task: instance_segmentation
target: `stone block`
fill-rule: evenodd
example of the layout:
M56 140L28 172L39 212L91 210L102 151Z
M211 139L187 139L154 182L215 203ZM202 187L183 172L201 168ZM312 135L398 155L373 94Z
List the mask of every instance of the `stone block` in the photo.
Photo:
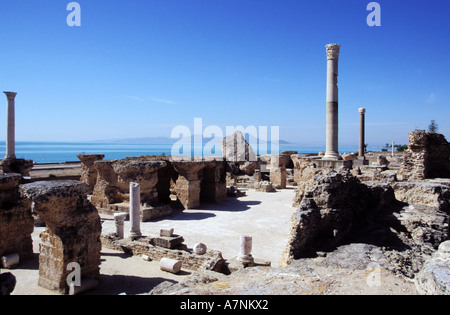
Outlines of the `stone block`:
M181 236L175 235L171 237L157 237L153 238L153 245L161 247L171 249L177 248L177 247L181 246L185 239Z
M87 184L77 181L48 181L44 182L37 182L20 186L19 190L23 198L27 198L30 208L33 201L35 205L34 210L47 224L46 230L41 233L41 237L39 261L39 276L38 285L47 289L69 295L70 287L67 283L66 278L71 271L66 270L68 265L73 262L80 264L81 279L99 279L99 271L101 244L100 240L101 230L101 224L97 209L87 200L87 194L90 189Z

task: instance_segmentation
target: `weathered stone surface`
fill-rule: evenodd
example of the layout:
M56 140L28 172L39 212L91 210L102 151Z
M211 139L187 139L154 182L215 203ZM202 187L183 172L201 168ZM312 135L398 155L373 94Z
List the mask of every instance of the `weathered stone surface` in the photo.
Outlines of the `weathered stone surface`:
M174 235L169 237L164 237L162 236L153 238L152 243L156 246L158 246L170 249L174 249L180 246L184 242L184 238L178 235Z
M198 255L204 255L207 251L207 246L203 243L196 243L193 247L193 252Z
M264 157L268 160L270 167L269 165L270 173L270 181L274 187L274 188L279 189L285 189L286 187L286 175L287 177L286 171L285 160L283 155L277 155L273 154L275 155L267 155Z
M241 131L235 131L234 133L226 137L222 141L222 153L224 158L229 162L249 162L247 161L253 162L258 160L252 148L249 144L245 139Z
M94 188L97 181L97 170L95 166L95 161L103 160L105 156L106 155L100 154L92 154L88 155L84 154L78 154L80 155L76 155L81 162L82 170L81 178L80 180L86 183L90 186L91 192L92 193Z
M153 239L149 239L147 242L139 241L118 240L116 237L106 236L102 236L102 242L105 247L125 252L129 254L137 256L146 255L153 261L158 261L165 257L182 261L184 268L196 271L212 270L221 273L224 262L224 260L220 251L212 250L208 250L204 255L198 255L183 249L170 249L153 245L152 242Z
M70 289L66 281L68 274L73 270L67 270L67 265L74 262L80 265L82 281L87 278L99 278L99 270L101 244L100 240L101 230L100 218L96 208L86 199L90 188L87 184L77 181L44 181L21 185L19 190L23 198L26 198L29 207L34 202L34 209L47 224L46 230L41 233L41 239L39 261L39 278L38 285L50 290L68 295Z
M17 173L22 175L23 176L30 176L30 172L33 167L34 163L32 160L18 159L8 159L6 158L1 161L0 162L0 171L3 173Z
M92 202L97 206L101 208L111 204L123 202L129 199L129 188L130 182L135 182L141 185L141 202L150 204L158 198L157 188L158 180L158 170L166 166L166 161L141 158L127 158L122 160L102 161L96 161L95 164L98 174L97 182L93 190Z
M265 192L272 192L276 191L273 186L271 182L267 181L261 181L259 182L255 182L254 184L254 188L256 191Z
M20 199L19 190L19 185L22 178L21 174L0 174L0 256L16 253L20 255L20 260L25 260L31 257L33 253L32 246L32 240L31 235L34 229L34 221L31 212L31 207Z
M168 258L162 258L160 261L160 266L161 270L176 274L176 273L180 272L182 265L182 261Z
M350 153L348 154L344 154L342 155L342 159L348 161L348 160L352 160L352 161L357 159L358 158L356 154Z
M96 206L102 209L114 209L115 204L125 203L129 202L129 182L135 182L141 185L141 203L146 212L141 220L146 221L172 214L170 207L190 209L200 206L201 202L218 203L226 201L226 162L209 159L198 161L183 161L166 156L144 156L110 161L95 161L98 174L98 178L93 192L92 201Z
M438 251L433 254L432 258L426 261L422 269L415 278L416 289L420 294L431 295L450 295L450 241L447 241L440 244Z
M400 171L399 172L400 178L406 181L415 181L430 178L450 178L450 145L442 134L425 132L424 130L417 130L409 134L409 147L404 156L404 160Z
M400 183L390 184L378 182L368 182L362 183L348 173L331 171L330 173L318 173L311 185L307 186L300 206L292 219L291 235L282 259L282 264L289 264L295 259L314 256L319 252L331 252L336 247L344 243L364 242L384 248L386 260L394 271L412 278L420 269L426 259L436 250L438 245L449 238L449 188L443 185L419 183Z
M378 165L381 165L388 166L390 163L386 157L382 155L380 155L377 157L377 161Z
M314 255L316 251L330 251L342 241L351 232L352 227L369 220L380 206L380 202L384 199L380 194L390 193L376 191L363 184L348 172L339 173L333 171L324 174L320 173L315 176L314 183L306 188L306 192L299 208L292 219L291 234L282 260L285 264L293 259Z
M395 195L397 199L407 204L399 211L392 214L397 220L397 224L401 224L401 230L407 233L408 238L403 237L403 233L399 235L408 245L415 250L417 257L421 262L435 251L441 243L450 238L449 222L450 214L450 187L443 185L428 183L407 183L397 182L392 185L395 191Z

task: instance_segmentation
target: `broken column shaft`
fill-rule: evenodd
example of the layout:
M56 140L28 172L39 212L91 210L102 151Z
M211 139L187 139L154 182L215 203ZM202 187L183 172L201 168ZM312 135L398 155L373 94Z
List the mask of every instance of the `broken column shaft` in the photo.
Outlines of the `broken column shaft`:
M366 112L365 108L359 108L360 118L359 140L359 155L360 157L364 157L365 155L365 110Z
M130 215L131 231L130 235L131 239L137 238L142 236L140 228L141 207L140 204L140 184L132 182L130 184Z

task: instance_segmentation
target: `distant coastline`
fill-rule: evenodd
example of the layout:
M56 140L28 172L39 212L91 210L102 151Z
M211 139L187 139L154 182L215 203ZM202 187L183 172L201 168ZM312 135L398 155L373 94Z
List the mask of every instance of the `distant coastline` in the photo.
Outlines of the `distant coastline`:
M171 139L172 143L156 143L170 138L157 137L159 138L134 138L135 143L129 139L116 139L115 142L111 140L104 140L88 142L56 142L44 141L40 142L24 141L16 141L16 157L19 158L31 159L37 163L59 163L73 161L78 161L77 154L104 154L106 160L145 155L171 155L172 146L179 139ZM291 150L301 153L315 153L325 151L325 145L303 145L290 143L286 141L280 142L279 152ZM341 153L358 152L358 146L354 145L341 145L339 149ZM5 142L0 140L0 157L5 156ZM369 147L368 151L381 151L382 146ZM222 156L220 147L213 156ZM147 143L142 143L143 139L147 139ZM156 142L150 143L153 139Z

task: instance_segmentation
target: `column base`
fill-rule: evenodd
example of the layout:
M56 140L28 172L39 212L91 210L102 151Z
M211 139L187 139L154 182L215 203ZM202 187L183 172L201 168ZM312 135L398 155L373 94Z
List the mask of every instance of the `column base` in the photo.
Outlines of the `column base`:
M131 241L132 239L132 241L135 240L136 240L142 237L142 233L140 232L131 232L129 237Z
M245 266L252 266L254 263L254 259L251 254L247 255L238 255L237 260L237 261L241 263Z
M338 154L340 153L325 153L325 154L322 158L322 159L329 160L342 160L342 157Z

